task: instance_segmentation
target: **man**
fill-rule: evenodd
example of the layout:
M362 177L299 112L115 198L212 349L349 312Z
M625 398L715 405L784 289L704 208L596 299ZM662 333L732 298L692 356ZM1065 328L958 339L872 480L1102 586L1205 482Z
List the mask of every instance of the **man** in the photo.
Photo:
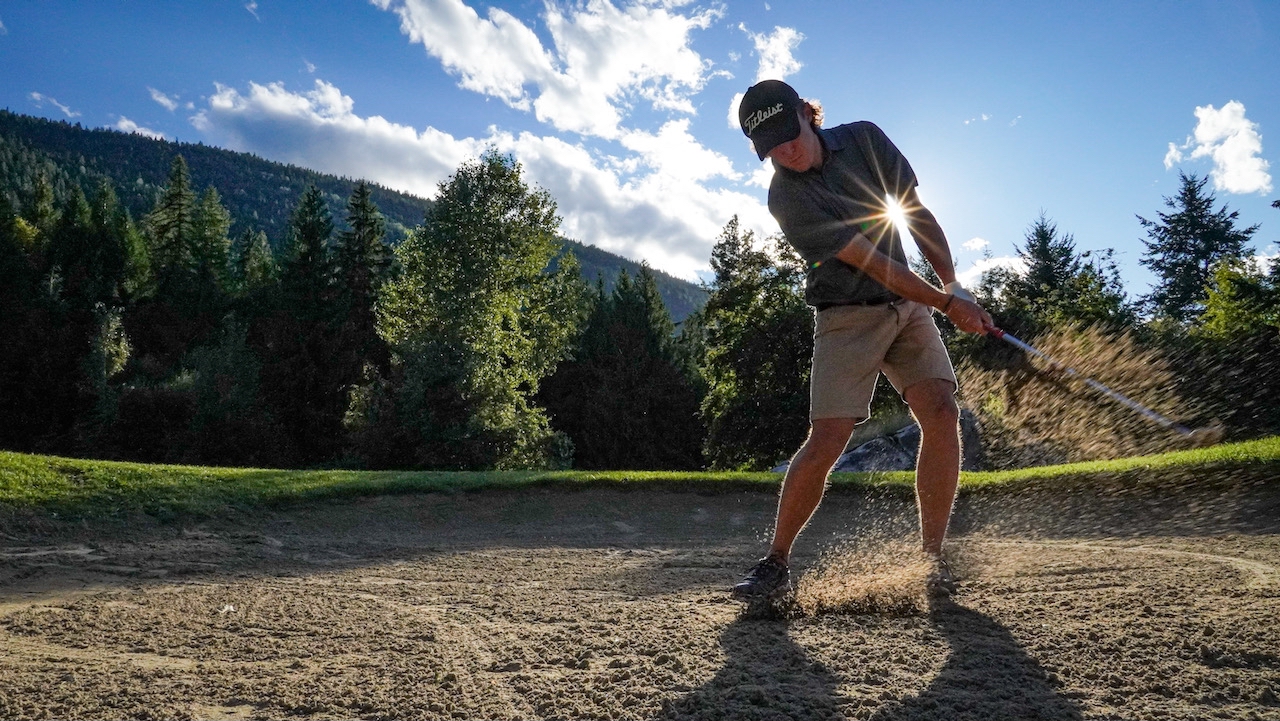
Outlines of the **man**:
M768 79L749 88L738 111L741 125L761 160L771 158L775 168L768 205L788 241L807 262L806 302L816 309L809 437L794 457L784 478L771 550L732 591L743 600L773 597L790 588L789 557L794 541L820 503L829 471L845 448L855 425L869 417L871 399L879 373L883 372L906 401L922 432L915 481L923 550L934 558L936 570L931 580L936 590L950 591L954 582L941 553L957 485L961 457L955 375L931 314L940 309L961 331L984 334L993 327L991 318L956 281L950 249L942 228L916 196L916 178L908 162L878 127L865 121L822 130L822 109L782 81ZM920 250L946 288L936 289L911 271L892 219L890 199L899 204Z

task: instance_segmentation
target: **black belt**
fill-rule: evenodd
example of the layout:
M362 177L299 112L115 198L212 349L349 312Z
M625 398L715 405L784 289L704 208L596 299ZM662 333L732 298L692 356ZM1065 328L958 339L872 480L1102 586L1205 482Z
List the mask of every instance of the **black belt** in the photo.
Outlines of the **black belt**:
M834 307L845 306L873 306L890 304L902 299L895 296L883 297L869 300L853 301L846 301L819 303L815 303L815 308L820 312Z

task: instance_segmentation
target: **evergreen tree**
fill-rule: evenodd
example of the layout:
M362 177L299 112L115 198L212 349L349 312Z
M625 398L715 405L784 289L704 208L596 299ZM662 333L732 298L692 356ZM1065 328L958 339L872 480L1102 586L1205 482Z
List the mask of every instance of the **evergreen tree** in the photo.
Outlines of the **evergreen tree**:
M195 210L192 224L191 247L193 278L193 287L191 291L194 307L200 310L220 310L228 283L229 247L230 243L227 234L231 224L230 214L222 205L217 190L210 186L202 194Z
M705 354L701 367L708 386L701 411L708 430L703 455L712 467L720 469L767 469L793 452L805 438L808 427L808 388L812 350L813 315L803 299L804 265L780 236L773 239L773 255L755 247L754 233L741 230L736 215L725 227L712 250L711 263L715 276L710 296L697 321L705 333Z
M335 270L340 309L343 314L343 344L350 353L354 373L358 374L365 362L373 362L385 372L389 358L385 344L378 335L375 307L378 293L388 276L390 265L390 251L384 242L385 220L371 198L371 190L367 184L361 182L354 190L348 203L347 230L340 233L335 255Z
M490 151L476 161L465 163L443 184L422 226L397 248L402 274L387 285L379 317L383 334L392 344L400 361L399 376L392 385L402 451L414 465L443 468L537 467L565 462L569 453L565 438L551 431L544 412L530 401L542 381L568 351L584 289L574 257L566 254L553 272L546 272L560 247L555 203L545 190L529 188L519 165L510 158ZM357 435L368 440L391 442L386 435L357 424Z
M23 215L24 220L47 242L58 216L53 188L46 174L41 173L36 176L32 197L26 202L26 211Z
M1016 249L1027 269L1011 283L1010 291L1034 310L1044 310L1062 305L1067 299L1071 283L1080 270L1080 262L1075 252L1075 243L1071 234L1058 234L1056 226L1042 212L1025 235L1023 246Z
M333 231L333 222L322 192L312 185L304 192L292 216L289 253L282 272L282 295L277 308L259 321L250 342L264 362L260 375L263 392L287 433L289 445L301 455L300 462L310 464L332 461L342 449L342 421L347 403L348 381L341 372L340 351L336 343L340 321L333 290L330 244Z
M279 268L265 232L260 230L246 229L235 240L231 247L229 279L233 291L242 294L247 294L270 285L278 278Z
M116 195L110 183L104 180L100 184L91 204L90 218L93 235L90 257L86 262L91 268L93 286L92 294L95 304L103 304L110 307L118 307L124 302L129 282L136 272L137 252L140 239L125 210L120 206Z
M592 297L590 317L572 358L562 363L544 385L539 397L551 414L554 427L568 434L575 446L574 466L586 469L700 469L703 427L698 413L701 398L695 374L681 358L670 316L658 293L656 280L645 265L634 280L622 270L611 294L606 293L601 281Z
M1176 197L1165 197L1165 205L1176 212L1159 213L1159 221L1153 221L1137 216L1148 235L1146 256L1140 262L1157 275L1157 286L1143 300L1146 307L1158 317L1166 317L1177 323L1185 323L1203 310L1213 265L1221 260L1242 257L1247 244L1259 226L1237 229L1238 212L1229 212L1226 205L1214 211L1215 196L1204 189L1209 179L1180 174L1181 186Z
M289 309L299 318L316 319L329 319L334 316L331 309L333 266L330 249L334 225L322 192L315 185L309 185L293 214L290 232L290 248L284 267L283 284Z
M149 255L158 293L165 298L181 297L188 287L193 271L193 238L195 230L196 198L191 188L188 168L182 156L177 155L171 165L168 184L163 190L154 208L145 220L150 239Z
M1072 234L1059 234L1057 226L1042 213L1032 224L1025 235L1025 242L1017 251L1026 270L1022 272L1009 272L991 281L996 296L990 310L997 315L1006 330L1027 337L1034 337L1050 329L1070 324L1081 325L1103 324L1115 329L1133 324L1135 316L1123 290L1110 250L1102 251L1095 259L1091 250L1078 255Z
M68 196L48 239L48 277L52 279L49 284L49 288L56 288L55 297L71 308L82 311L91 310L94 300L91 276L92 272L93 235L90 207L82 191L76 187Z

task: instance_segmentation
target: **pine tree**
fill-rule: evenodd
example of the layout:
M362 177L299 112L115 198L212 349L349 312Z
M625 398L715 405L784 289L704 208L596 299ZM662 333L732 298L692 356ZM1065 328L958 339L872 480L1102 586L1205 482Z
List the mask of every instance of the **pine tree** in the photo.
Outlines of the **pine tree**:
M334 227L331 214L320 190L315 185L309 185L294 212L291 223L289 253L284 266L283 282L288 308L300 318L317 319L330 319L335 316L331 307L333 267L330 245Z
M273 300L274 310L260 319L253 335L259 357L263 359L261 390L283 426L289 445L301 455L299 462L309 464L331 462L342 450L342 423L350 380L344 380L341 350L336 341L341 320L335 301L330 244L333 231L333 222L321 190L309 185L292 214L288 252L281 273L281 295Z
M230 243L227 234L231 224L230 213L222 206L217 189L210 187L204 191L196 207L192 223L191 246L194 306L200 310L221 308L228 282L229 248Z
M619 274L612 293L605 293L603 283L597 285L587 326L571 360L564 361L546 383L539 397L552 415L554 427L567 433L575 445L574 466L587 469L700 469L703 426L698 414L700 399L698 384L681 357L673 337L674 327L651 272L644 265L634 281L624 270Z
M1178 323L1186 323L1203 309L1213 267L1218 261L1243 257L1247 244L1259 226L1237 229L1238 212L1230 212L1225 205L1214 211L1215 196L1204 189L1209 179L1180 174L1181 186L1176 197L1165 197L1165 205L1176 212L1159 214L1159 221L1154 221L1138 216L1138 220L1147 231L1146 256L1140 262L1157 275L1157 286L1143 300L1146 307L1157 316L1166 317Z
M26 210L22 217L40 234L44 237L46 242L52 232L58 216L53 188L46 173L39 173L36 177L32 195L26 204Z
M385 371L388 358L386 346L378 335L375 307L378 293L387 278L390 266L390 251L384 242L386 223L371 197L371 191L367 183L360 183L354 190L348 202L347 230L340 233L335 255L335 272L340 306L345 315L343 322L344 342L350 349L357 374L365 362L371 361Z
M1025 236L1025 242L1017 251L1026 271L1007 273L993 280L995 298L990 310L998 315L1006 330L1032 338L1052 328L1069 324L1088 325L1099 323L1115 329L1133 324L1135 319L1133 310L1126 298L1110 250L1078 252L1072 234L1059 234L1057 226L1042 213L1030 226Z
M195 228L196 198L190 186L189 172L184 158L179 154L172 162L167 186L163 190L154 208L145 220L149 232L151 265L158 292L163 298L179 297L185 293L193 273L194 260L192 250Z
M1071 281L1080 272L1080 262L1075 252L1075 243L1071 234L1058 234L1056 225L1042 213L1026 233L1024 245L1016 249L1020 258L1026 266L1026 271L1015 279L1010 290L1034 309L1046 308L1061 305L1067 294Z
M49 277L57 280L49 285L57 288L57 297L73 309L81 311L92 309L95 298L93 279L94 241L91 215L92 211L82 191L75 187L68 196L50 236L48 244Z
M259 230L247 229L235 239L230 252L230 272L229 277L232 288L238 293L247 294L267 286L274 282L279 274L279 268L265 232Z

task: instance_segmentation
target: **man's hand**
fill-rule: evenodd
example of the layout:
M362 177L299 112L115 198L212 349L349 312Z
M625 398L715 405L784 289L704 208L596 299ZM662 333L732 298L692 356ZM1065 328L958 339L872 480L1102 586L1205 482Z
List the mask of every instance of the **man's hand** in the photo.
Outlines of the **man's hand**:
M961 331L985 335L995 327L991 316L975 302L974 297L958 283L954 281L945 285L947 293L952 297L945 306L945 314Z

